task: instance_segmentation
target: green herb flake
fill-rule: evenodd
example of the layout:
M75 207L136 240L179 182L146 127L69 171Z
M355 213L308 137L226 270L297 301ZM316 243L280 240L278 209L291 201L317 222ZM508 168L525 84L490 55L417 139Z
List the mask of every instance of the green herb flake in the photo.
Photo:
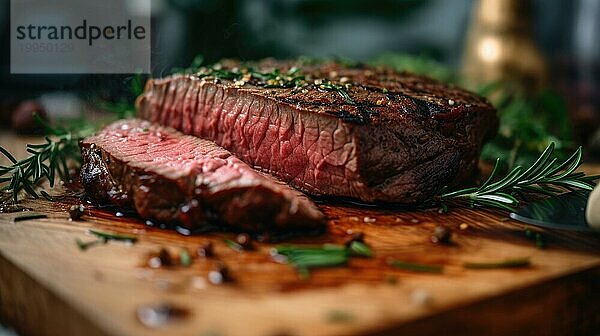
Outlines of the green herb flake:
M108 232L100 231L91 229L90 228L89 233L99 238L107 240L126 241L131 242L133 243L137 241L138 237L133 235L123 234Z
M192 261L191 257L187 249L186 248L182 248L179 255L180 257L180 264L184 267L188 267L191 265Z
M463 267L470 269L489 269L508 268L512 268L529 267L531 264L530 259L525 257L526 258L516 258L503 260L499 261L485 262L470 262L464 263Z
M402 269L410 271L418 272L433 273L442 273L444 268L442 265L422 264L407 262L394 259L390 263L391 266Z
M327 313L326 318L328 322L335 323L348 323L352 322L356 319L354 315L349 312L344 310L340 310L336 309L337 310L332 310L328 312Z
M97 239L92 241L86 242L83 241L78 238L76 238L75 241L80 250L84 251L93 246L100 243L105 243L107 242L99 239Z
M225 238L224 241L227 246L233 250L238 252L242 252L244 249L242 245L230 239Z
M365 244L359 241L352 241L350 244L349 249L349 253L354 256L357 256L370 258L374 255L371 249Z
M398 282L398 278L394 276L390 275L385 277L385 282L390 285L396 285Z

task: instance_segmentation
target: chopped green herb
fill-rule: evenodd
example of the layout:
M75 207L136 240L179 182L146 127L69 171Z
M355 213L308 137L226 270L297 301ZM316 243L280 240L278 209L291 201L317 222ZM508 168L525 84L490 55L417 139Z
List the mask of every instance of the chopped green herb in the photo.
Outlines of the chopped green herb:
M84 242L78 238L76 238L76 243L80 250L84 251L93 246L100 243L106 243L106 241L105 240L97 239L92 241L86 242Z
M366 257L370 258L373 257L373 253L371 249L365 244L359 241L354 240L350 244L349 249L349 253L354 256L359 256Z
M349 247L342 245L333 244L313 245L280 245L274 248L271 252L274 258L280 262L285 262L295 266L300 277L306 279L309 275L310 268L325 267L330 267L343 265L347 264L349 256L373 257L373 253L368 246L361 242L353 240Z
M329 322L336 323L347 323L351 322L355 320L355 316L349 312L342 310L333 310L328 312L326 317Z
M89 233L97 237L97 239L92 241L86 242L81 241L80 239L76 238L76 243L81 250L86 250L91 247L100 243L104 244L111 240L121 241L134 243L138 240L137 236L130 235L105 232L89 229Z
M297 267L297 271L298 277L302 280L308 280L310 277L310 271L308 268L304 267Z
M326 267L342 265L346 264L348 260L348 253L344 250L324 250L320 251L304 250L300 250L286 255L289 263L299 268L305 268Z
M390 263L391 266L402 269L412 271L418 272L437 273L442 273L444 269L442 265L438 265L424 264L412 263L393 259Z
M232 249L238 252L244 251L243 250L243 246L240 244L230 239L225 238L224 241L227 246Z
M137 236L131 235L106 232L90 229L89 232L90 233L102 239L109 240L125 241L136 242L138 238Z
M508 259L500 261L486 262L468 262L464 264L464 268L475 269L484 269L507 268L513 268L526 267L530 266L530 258L515 258L513 259Z
M192 261L191 257L187 249L186 248L182 248L180 252L180 264L185 267L189 267L191 265Z

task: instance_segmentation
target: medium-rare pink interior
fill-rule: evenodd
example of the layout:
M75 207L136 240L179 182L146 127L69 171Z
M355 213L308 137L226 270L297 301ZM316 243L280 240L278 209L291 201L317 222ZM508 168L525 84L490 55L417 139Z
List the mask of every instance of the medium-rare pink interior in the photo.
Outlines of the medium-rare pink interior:
M267 88L249 83L240 86L228 80L217 81L188 75L177 75L149 81L144 94L137 101L139 117L173 127L183 132L214 141L247 163L271 174L312 195L351 197L367 201L417 202L425 200L445 185L456 185L468 180L477 166L479 151L484 141L495 133L497 122L494 110L485 100L460 89L443 85L432 80L394 72L369 69L348 69L331 64L310 69L312 76L328 76L332 71L347 78L353 84L348 91L357 104L349 104L338 93L308 88L304 92L288 88ZM290 64L267 61L265 67L279 66L284 73Z
M317 227L325 223L323 215L311 201L299 192L281 182L254 170L229 152L210 141L184 135L174 130L137 119L118 121L106 127L96 135L83 140L81 144L84 163L82 169L83 182L88 194L100 202L108 202L124 206L131 206L144 217L163 222L180 222L188 227L197 227L207 224L212 220L221 221L227 226L257 231L272 229Z

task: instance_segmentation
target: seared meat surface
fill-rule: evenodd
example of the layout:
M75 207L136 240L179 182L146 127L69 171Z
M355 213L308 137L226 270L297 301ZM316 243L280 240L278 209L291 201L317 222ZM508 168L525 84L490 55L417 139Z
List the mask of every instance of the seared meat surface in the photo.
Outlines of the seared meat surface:
M469 181L477 167L480 150L484 142L495 134L498 124L494 109L486 100L462 89L445 85L431 79L385 69L365 67L351 68L335 63L305 64L267 60L251 66L257 71L287 73L296 66L309 84L301 87L274 87L249 75L246 81L223 79L191 74L181 74L149 81L143 94L137 99L138 117L178 129L184 133L214 141L250 165L275 176L310 195L356 198L365 201L382 201L411 203L423 201L435 194L444 185L457 185ZM242 65L234 61L223 61L222 70L235 70ZM326 87L322 83L333 83L346 89L337 90Z

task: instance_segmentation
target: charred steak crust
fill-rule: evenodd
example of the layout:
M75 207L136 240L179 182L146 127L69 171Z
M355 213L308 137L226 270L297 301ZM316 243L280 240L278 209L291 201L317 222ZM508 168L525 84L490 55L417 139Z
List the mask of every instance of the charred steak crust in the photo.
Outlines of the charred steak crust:
M146 121L134 119L118 121L106 127L96 135L82 140L80 144L83 160L81 174L85 191L95 202L110 203L125 207L132 207L144 218L166 223L178 222L191 229L200 228L205 225L218 223L234 228L249 231L282 231L286 229L318 229L325 226L325 218L316 205L305 196L283 183L254 170L222 148L211 142L182 134L170 128L156 125Z
M253 66L264 71L279 69L283 74L293 66L299 66L308 78L328 78L352 83L348 92L355 104L350 103L337 92L321 90L313 87L307 90L296 90L292 88L269 88L250 82L241 86L233 81L199 78L194 75L178 75L148 81L145 91L137 100L138 117L179 129L185 133L215 141L249 164L271 174L312 195L353 197L366 201L417 202L425 200L445 185L458 185L470 179L477 166L480 150L484 142L496 134L498 122L494 109L485 99L459 88L445 85L431 79L385 69L365 67L350 68L334 63L311 65L266 60ZM222 67L231 69L240 65L234 61L224 61Z

